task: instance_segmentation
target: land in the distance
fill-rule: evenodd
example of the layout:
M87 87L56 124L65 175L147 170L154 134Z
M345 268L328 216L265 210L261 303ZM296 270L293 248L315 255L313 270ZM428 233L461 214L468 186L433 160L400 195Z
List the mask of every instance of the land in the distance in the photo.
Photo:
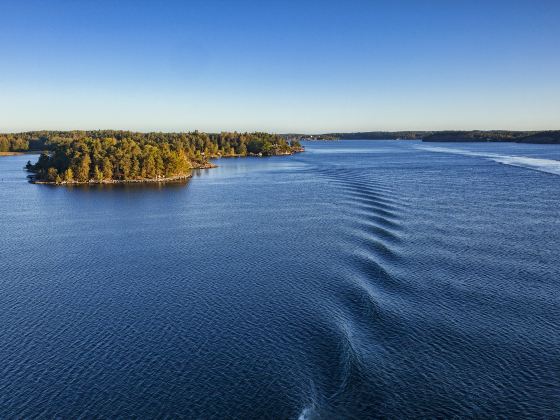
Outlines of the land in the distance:
M31 180L36 183L67 184L143 182L163 182L179 180L191 177L192 169L207 168L215 166L210 162L210 158L227 157L290 155L304 150L298 140L289 141L278 135L258 132L248 133L227 132L216 134L209 134L196 131L187 133L144 133L125 131L101 130L97 131L42 131L0 135L0 151L7 153L34 151L42 152L36 163L28 162L26 168L33 173Z
M393 139L397 140L421 140L427 142L516 142L527 143L560 144L560 130L552 131L520 131L498 130L473 130L471 131L396 131L392 132L386 131L357 132L345 133L331 133L307 135L303 134L293 134L285 135L289 138L309 140L387 140Z
M36 163L28 162L26 168L33 173L30 180L37 183L66 184L137 182L165 182L179 180L190 177L193 169L214 167L209 159L222 157L264 156L287 155L303 151L300 140L341 140L345 139L396 140L421 140L427 142L511 142L560 144L560 131L510 131L504 130L482 131L404 131L389 132L385 131L346 133L332 133L313 135L290 134L280 135L258 132L250 133L225 132L217 134L209 134L196 131L185 133L143 133L127 131L98 130L94 131L39 131L19 133L0 134L0 156L16 154L33 151L42 152Z
M22 152L18 152L4 151L0 151L0 156L11 156L24 154Z

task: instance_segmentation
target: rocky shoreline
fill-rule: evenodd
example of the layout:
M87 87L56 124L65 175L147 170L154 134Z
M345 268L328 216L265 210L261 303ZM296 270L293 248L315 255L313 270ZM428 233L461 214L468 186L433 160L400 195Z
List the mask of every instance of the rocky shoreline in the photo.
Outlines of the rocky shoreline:
M198 165L192 169L189 174L181 175L170 177L163 177L153 178L137 179L117 180L119 179L101 180L96 180L92 179L86 182L74 181L69 182L67 181L56 182L36 179L34 175L28 175L29 182L34 184L49 185L63 185L67 186L74 185L108 185L119 184L142 183L167 183L184 181L192 177L192 170L201 169L208 169L218 167L209 161L208 163Z
M34 184L55 185L103 185L137 183L159 183L178 182L186 180L192 177L192 172L191 174L172 177L167 177L144 179L113 180L90 180L85 182L73 181L70 182L66 181L57 182L53 181L49 181L39 180L35 179L34 175L29 175L29 182Z

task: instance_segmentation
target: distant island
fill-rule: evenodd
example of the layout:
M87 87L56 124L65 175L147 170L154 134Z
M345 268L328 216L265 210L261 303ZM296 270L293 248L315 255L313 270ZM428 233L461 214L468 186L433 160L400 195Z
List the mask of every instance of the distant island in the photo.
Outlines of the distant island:
M433 133L422 138L422 141L429 142L507 142L530 143L553 144L560 144L560 131L525 132L523 131L443 131Z
M162 182L180 180L190 177L192 169L215 167L208 159L222 157L267 156L287 155L305 151L298 140L289 141L278 135L258 132L252 133L227 132L216 134L209 134L196 131L187 133L144 133L124 131L100 130L97 131L45 131L10 134L0 134L0 152L9 153L33 151L42 152L36 163L28 162L26 168L33 173L31 180L36 183L63 184L91 184L135 182Z
M560 130L554 131L519 131L497 130L474 130L470 131L382 131L360 132L313 134L290 134L284 135L289 138L312 141L317 140L325 141L336 140L421 140L427 142L514 142L527 143L560 144Z

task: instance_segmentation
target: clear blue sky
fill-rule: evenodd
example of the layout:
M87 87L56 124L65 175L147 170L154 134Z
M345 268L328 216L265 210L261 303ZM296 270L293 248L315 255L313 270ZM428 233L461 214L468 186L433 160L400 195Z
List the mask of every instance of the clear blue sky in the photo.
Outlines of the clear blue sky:
M425 0L411 1L233 1L124 1L52 1L0 0L0 131L18 131L36 129L86 129L103 128L174 131L266 130L276 132L310 132L427 129L560 129L560 1Z

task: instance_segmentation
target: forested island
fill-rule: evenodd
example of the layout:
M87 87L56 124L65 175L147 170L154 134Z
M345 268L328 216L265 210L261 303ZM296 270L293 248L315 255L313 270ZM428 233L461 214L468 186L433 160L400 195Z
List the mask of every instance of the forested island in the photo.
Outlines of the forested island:
M340 133L330 133L323 135L338 139L358 140L362 139L367 140L387 140L391 139L400 140L416 140L421 139L427 135L431 134L433 132L419 131L396 131L392 132L386 131L374 131L370 132L362 132Z
M431 142L505 142L528 143L534 143L533 140L545 133L556 133L557 140L560 140L559 134L560 132L552 132L518 131L496 130L487 131L477 130L472 131L438 131L422 138L422 141ZM542 141L542 143L557 143L554 141Z
M0 135L0 151L9 152L42 151L37 163L28 162L26 168L33 173L32 182L41 183L68 184L135 182L158 182L178 180L190 177L192 169L213 167L209 159L221 157L263 156L288 155L305 150L297 140L288 141L279 135L258 132L252 133L227 132L216 134L209 134L196 131L188 133L144 133L124 131L101 130L97 131L42 131Z

